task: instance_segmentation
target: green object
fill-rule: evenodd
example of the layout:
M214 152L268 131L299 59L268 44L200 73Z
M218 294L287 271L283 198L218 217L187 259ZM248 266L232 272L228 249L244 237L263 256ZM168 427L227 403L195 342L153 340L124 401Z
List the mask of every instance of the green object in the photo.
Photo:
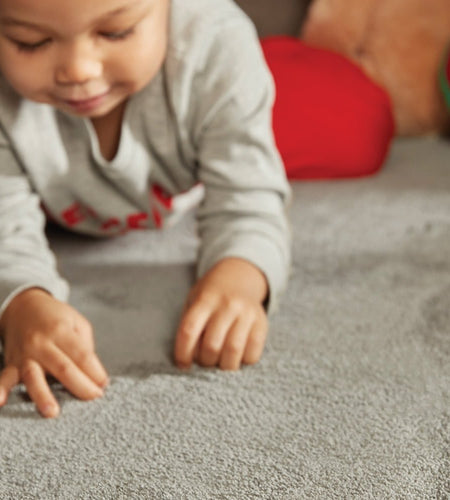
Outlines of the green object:
M446 54L444 58L443 63L440 69L439 78L440 86L443 93L446 104L448 109L450 110L450 47L446 50Z

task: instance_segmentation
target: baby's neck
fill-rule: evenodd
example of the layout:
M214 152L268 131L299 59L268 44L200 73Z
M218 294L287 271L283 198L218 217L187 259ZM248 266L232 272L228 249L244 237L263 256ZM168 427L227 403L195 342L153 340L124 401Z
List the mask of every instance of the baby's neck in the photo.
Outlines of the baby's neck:
M96 132L100 150L104 158L109 161L112 161L116 155L119 147L122 124L126 106L126 102L123 102L106 115L101 117L90 119Z

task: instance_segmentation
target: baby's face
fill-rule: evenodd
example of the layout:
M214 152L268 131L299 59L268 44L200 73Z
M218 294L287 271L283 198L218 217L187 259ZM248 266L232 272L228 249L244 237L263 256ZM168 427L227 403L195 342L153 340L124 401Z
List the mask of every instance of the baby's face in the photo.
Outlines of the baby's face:
M49 104L68 113L92 118L106 115L133 94L146 86L159 70L165 57L167 41L169 0L0 0L0 71L18 93L24 97L33 101Z

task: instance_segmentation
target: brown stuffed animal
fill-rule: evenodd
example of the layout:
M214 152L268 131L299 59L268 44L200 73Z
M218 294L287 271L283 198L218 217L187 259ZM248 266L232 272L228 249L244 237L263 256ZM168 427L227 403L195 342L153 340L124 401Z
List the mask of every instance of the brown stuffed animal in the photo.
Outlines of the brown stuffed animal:
M352 59L375 81L386 89L391 98L396 125L397 135L416 135L433 132L440 132L448 127L449 116L438 83L439 67L450 39L450 0L314 0L311 6L300 36L306 43L334 50Z

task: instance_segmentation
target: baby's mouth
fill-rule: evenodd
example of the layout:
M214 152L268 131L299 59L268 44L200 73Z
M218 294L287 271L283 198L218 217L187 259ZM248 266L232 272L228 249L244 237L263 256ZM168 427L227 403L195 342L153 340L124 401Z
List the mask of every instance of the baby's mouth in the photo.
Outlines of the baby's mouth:
M62 102L67 106L77 112L87 112L92 111L99 107L102 104L109 93L109 90L100 94L95 95L91 97L80 99L63 99Z

